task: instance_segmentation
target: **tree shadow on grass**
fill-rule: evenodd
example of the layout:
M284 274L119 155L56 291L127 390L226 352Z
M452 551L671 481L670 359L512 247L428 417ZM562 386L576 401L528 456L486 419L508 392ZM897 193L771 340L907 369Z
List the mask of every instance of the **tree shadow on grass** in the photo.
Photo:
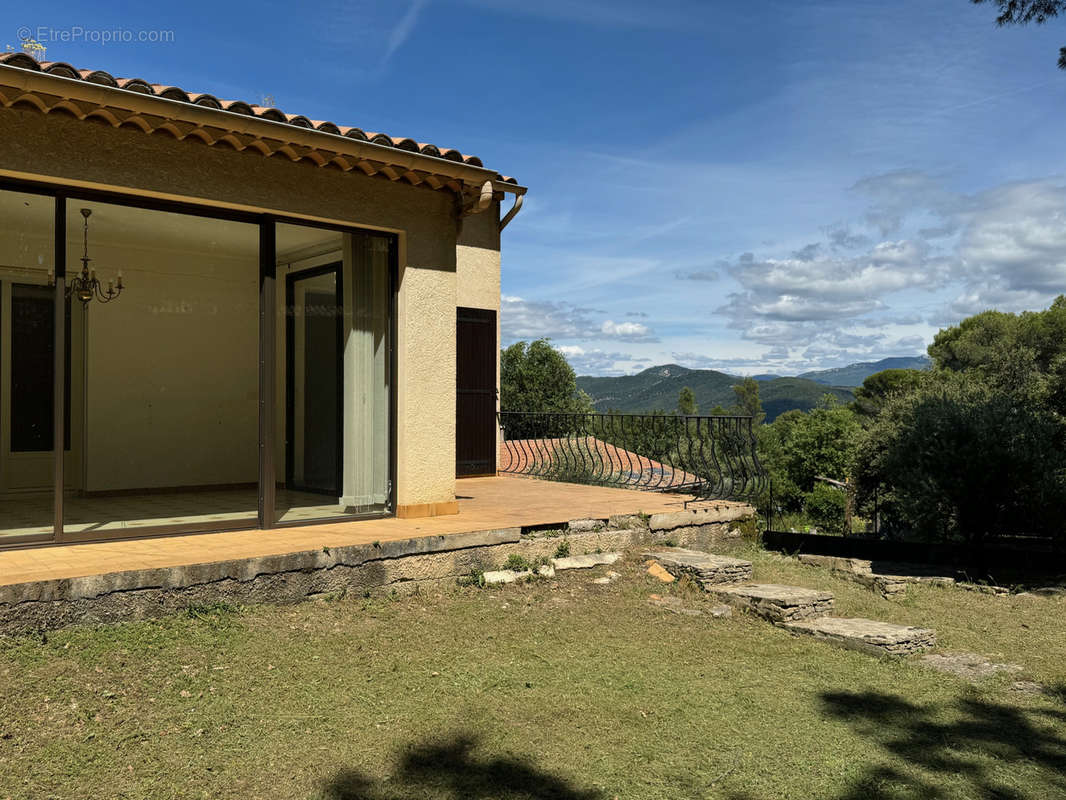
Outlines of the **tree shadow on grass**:
M973 696L963 696L949 706L919 705L900 697L876 692L826 692L821 695L827 714L847 722L885 752L909 764L907 771L885 764L870 763L842 796L842 800L873 800L904 797L943 798L956 796L962 783L966 797L1002 800L1041 800L1052 797L1066 797L1066 711L1049 707L1027 708L1001 704ZM1024 790L1001 783L993 773L993 765L1025 761L1028 787ZM952 790L944 787L949 777L954 781ZM1058 689L1049 695L1061 698Z
M600 791L579 789L567 780L534 766L530 759L514 757L479 758L475 752L477 738L461 734L441 742L437 741L417 743L400 756L389 780L379 780L353 769L340 770L323 787L323 796L328 800L412 800L416 798L481 799L510 798L525 800L599 800L604 797Z

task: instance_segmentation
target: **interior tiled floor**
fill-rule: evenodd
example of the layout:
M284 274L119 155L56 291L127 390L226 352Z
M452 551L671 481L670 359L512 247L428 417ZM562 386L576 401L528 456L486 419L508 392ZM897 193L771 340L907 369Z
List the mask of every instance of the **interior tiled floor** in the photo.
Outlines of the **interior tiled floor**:
M87 532L194 523L255 521L257 517L258 497L256 489L231 489L88 497L70 495L64 501L64 528L71 532ZM6 537L52 534L53 496L49 491L0 495L0 543ZM276 510L278 520L284 522L312 521L346 514L345 508L318 494L284 490L278 490Z
M655 513L684 509L685 496L561 483L509 476L463 479L455 483L460 512L452 515L407 519L389 518L313 524L268 530L246 530L13 549L0 551L0 585L84 576L123 571L206 563L403 539L535 525L553 525L580 518L605 518L614 514Z

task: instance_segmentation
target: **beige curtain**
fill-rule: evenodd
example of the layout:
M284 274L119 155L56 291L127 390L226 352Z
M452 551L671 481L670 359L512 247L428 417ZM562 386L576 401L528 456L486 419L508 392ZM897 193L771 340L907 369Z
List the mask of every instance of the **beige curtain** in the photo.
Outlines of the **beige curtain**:
M387 504L389 491L389 387L388 382L389 238L378 235L347 232L344 244L344 308L346 328L344 355L344 452L342 505L349 511L380 510Z

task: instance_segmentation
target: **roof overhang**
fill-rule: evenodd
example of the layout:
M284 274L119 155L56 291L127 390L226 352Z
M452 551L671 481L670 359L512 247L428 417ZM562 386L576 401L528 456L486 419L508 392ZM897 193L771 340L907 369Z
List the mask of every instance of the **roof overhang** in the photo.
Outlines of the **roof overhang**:
M464 208L474 208L489 190L497 200L507 193L523 196L527 188L500 177L498 171L324 131L86 81L43 72L0 64L0 105L32 107L45 114L59 111L83 120L99 119L117 128L135 128L145 133L166 132L178 140L193 138L212 146L217 145L240 151L250 149L266 157L276 156L324 167L329 166L438 190L449 190L457 194Z

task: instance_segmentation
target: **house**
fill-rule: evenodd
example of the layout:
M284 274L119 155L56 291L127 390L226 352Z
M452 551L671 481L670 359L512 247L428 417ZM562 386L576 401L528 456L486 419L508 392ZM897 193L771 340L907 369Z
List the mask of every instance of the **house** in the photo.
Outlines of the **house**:
M456 514L455 477L459 474L495 474L501 231L519 209L526 188L459 151L314 120L271 108L9 53L0 60L0 547L244 528L265 528L384 516L412 517Z

